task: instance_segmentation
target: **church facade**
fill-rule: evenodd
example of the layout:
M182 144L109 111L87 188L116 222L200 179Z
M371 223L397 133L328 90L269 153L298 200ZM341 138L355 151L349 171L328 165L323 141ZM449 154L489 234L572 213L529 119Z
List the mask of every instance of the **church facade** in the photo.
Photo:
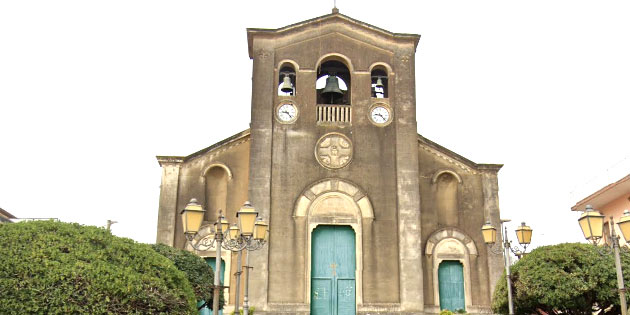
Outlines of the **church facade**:
M392 33L333 11L333 13L278 29L247 29L249 54L253 62L251 128L188 156L157 156L163 171L159 208L157 242L179 247L186 247L179 213L191 198L197 198L206 210L205 224L212 224L220 208L231 223L236 222L236 212L247 199L270 225L269 243L260 250L250 253L251 272L249 298L257 313L286 314L432 314L444 309L463 309L470 313L489 313L494 286L503 269L502 256L487 251L480 230L485 221L499 223L497 164L477 164L417 134L414 59L420 35ZM223 258L228 312L237 295L233 288L237 254L224 251ZM198 252L202 257L214 257L214 251Z

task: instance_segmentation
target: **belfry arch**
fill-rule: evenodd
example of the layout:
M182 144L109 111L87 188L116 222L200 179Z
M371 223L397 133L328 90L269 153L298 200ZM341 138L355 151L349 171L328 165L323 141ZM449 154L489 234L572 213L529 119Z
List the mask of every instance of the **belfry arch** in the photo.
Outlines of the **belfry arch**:
M295 205L293 216L295 220L305 220L306 227L305 248L307 249L305 263L305 293L306 303L311 303L311 260L312 232L320 225L341 225L350 226L355 233L356 267L355 275L356 283L356 304L360 306L363 302L362 281L363 259L362 236L365 224L370 224L374 218L373 208L367 195L356 184L340 179L325 179L311 185L302 192Z

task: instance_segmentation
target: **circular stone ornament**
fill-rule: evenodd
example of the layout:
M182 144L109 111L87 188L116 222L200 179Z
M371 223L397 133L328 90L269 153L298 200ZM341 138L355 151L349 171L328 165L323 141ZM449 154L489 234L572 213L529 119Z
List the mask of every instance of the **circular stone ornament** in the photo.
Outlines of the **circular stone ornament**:
M347 165L351 162L353 154L353 148L351 140L346 136L340 133L333 132L323 135L317 142L315 149L315 157L319 164L324 167L330 169L338 169Z

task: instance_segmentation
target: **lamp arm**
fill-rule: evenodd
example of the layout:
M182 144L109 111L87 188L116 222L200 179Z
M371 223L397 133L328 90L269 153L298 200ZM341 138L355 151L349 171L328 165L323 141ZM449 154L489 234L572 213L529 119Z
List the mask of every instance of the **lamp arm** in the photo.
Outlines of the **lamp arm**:
M497 242L491 245L490 244L486 244L488 249L494 254L497 255L502 255L503 253L504 248L503 248L502 244Z
M215 247L215 240L214 238L209 236L209 235L196 242L193 242L194 238L194 235L188 234L186 236L188 242L191 246L194 249L198 251L206 251Z

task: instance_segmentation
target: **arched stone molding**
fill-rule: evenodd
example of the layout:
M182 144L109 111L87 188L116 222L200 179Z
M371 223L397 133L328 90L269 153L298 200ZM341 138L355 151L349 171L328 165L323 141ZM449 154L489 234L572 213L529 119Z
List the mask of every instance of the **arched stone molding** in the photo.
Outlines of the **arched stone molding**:
M205 184L205 179L207 174L212 168L217 167L221 168L225 170L228 176L228 180L231 180L233 177L231 169L225 164L223 163L212 163L204 168L200 176L202 184Z
M434 184L436 183L439 176L445 173L446 173L450 174L454 176L460 185L462 182L462 180L459 174L458 174L454 171L450 169L442 169L435 172L435 173L432 177L431 183Z
M390 65L386 63L382 62L376 62L372 64L371 64L368 70L368 72L370 72L371 73L374 68L380 66L386 69L388 76L390 76L394 75L394 73Z
M362 238L363 224L370 224L374 217L373 209L368 197L360 188L350 182L338 179L326 179L312 185L303 191L296 203L294 210L294 220L306 220L306 239L305 280L305 293L306 303L310 305L311 281L311 260L312 232L319 225L346 225L351 227L355 233L356 266L355 277L356 308L363 304L362 276L363 264Z
M329 53L322 56L317 60L315 69L318 69L321 65L323 63L330 60L334 60L339 61L343 63L347 66L350 73L354 73L354 68L350 59L346 56L342 54L336 53Z
M321 202L327 199L322 197L329 193L334 193L339 196L344 195L349 198L351 198L358 207L359 213L361 219L373 219L374 217L373 209L368 197L359 187L350 182L338 179L326 179L312 185L303 191L296 201L293 216L296 217L304 217L310 214L309 210L312 210L312 204L316 201Z
M296 72L299 71L299 65L294 60L288 59L283 59L277 64L277 68L276 71L279 71L285 63L286 64L291 64Z
M435 231L428 239L425 250L425 254L431 263L433 281L434 305L439 306L439 280L438 271L440 263L445 260L458 261L463 265L465 301L466 309L470 312L474 307L472 301L471 262L469 260L477 258L478 252L474 241L464 233L451 227Z
M231 268L232 252L228 250L221 248L221 258L225 263L225 270L221 271L224 273L224 285L230 287L224 291L223 289L224 298L226 302L224 312L229 311L228 305L229 301L231 286L230 288L231 279ZM186 244L186 249L192 252L205 259L208 258L212 258L216 259L216 242L213 247L212 247L207 250L202 251L194 249L188 241ZM193 237L192 243L196 246L206 237L211 234L211 231L213 227L213 224L208 224L201 226L198 232L194 238Z

